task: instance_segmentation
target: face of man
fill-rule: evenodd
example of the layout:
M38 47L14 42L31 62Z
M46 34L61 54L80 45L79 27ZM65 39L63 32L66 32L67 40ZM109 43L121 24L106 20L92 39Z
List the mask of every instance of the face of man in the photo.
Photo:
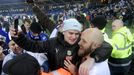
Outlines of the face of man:
M92 53L91 49L91 45L92 43L93 42L89 41L88 36L86 32L83 32L81 36L81 40L79 42L79 44L78 42L80 49L79 47L78 55L82 57L88 55L91 51Z
M112 26L112 30L114 31L118 29L118 26L113 23Z
M24 25L26 29L29 29L30 28L30 24L27 22L25 22Z
M116 20L112 22L112 30L115 31L121 28L122 26L123 28L123 22L120 20Z
M103 42L104 41L102 32L97 28L91 28L84 30L81 35L81 37L79 43L78 42L80 49L79 47L78 55L83 57L88 55L92 53L95 49L101 46Z
M22 53L22 51L23 49L17 45L17 44L13 42L14 43L10 43L9 46L9 48L14 52L12 53L18 54Z
M64 38L64 40L70 44L71 45L75 44L78 39L80 35L80 32L75 30L68 30L63 32Z

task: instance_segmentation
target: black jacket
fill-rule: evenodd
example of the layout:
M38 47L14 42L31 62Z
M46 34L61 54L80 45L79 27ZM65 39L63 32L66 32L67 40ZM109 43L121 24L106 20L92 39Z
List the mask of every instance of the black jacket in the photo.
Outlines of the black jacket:
M64 41L63 36L62 34L56 38L53 38L43 42L37 42L29 40L22 34L20 34L18 38L12 37L13 39L18 45L26 50L34 52L38 52L42 53L42 52L46 53L48 58L49 66L51 70L55 70L64 66L64 60L66 56L67 50L71 50L72 52L73 60L72 58L72 63L75 64L76 64L77 61L81 60L80 56L79 58L77 54L79 48L78 43L77 41L74 45L69 45L68 43ZM100 62L107 59L110 55L112 50L111 44L110 46L109 44L105 42L100 48L91 54L91 58L92 57L96 59L96 62Z
M66 56L67 51L70 50L72 51L72 57L73 55L72 62L74 64L76 64L76 60L77 62L79 58L78 57L77 52L79 48L78 43L77 45L78 41L77 43L73 45L69 45L68 43L64 41L63 36L62 34L60 37L50 39L44 42L40 42L29 40L24 37L24 35L19 35L21 36L17 39L14 39L15 41L18 45L26 50L34 52L46 53L46 54L48 58L48 60L49 66L51 70L55 70L64 66L64 60Z

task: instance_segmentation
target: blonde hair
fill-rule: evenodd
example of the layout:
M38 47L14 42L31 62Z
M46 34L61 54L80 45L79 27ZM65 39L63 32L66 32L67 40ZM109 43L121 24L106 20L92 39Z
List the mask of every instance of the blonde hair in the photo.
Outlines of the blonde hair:
M8 46L13 45L11 44L15 44L15 42L13 40L10 40L9 44L8 42Z

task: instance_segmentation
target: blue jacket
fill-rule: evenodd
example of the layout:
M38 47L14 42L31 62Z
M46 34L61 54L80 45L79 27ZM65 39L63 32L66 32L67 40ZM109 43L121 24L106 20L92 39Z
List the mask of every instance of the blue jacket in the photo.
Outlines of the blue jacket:
M1 29L0 30L0 35L4 37L5 39L6 44L8 44L10 40L8 36L8 33L4 31Z
M48 40L48 35L44 33L41 33L37 36L33 36L31 32L27 33L28 38L29 38L33 40L41 41L45 41Z

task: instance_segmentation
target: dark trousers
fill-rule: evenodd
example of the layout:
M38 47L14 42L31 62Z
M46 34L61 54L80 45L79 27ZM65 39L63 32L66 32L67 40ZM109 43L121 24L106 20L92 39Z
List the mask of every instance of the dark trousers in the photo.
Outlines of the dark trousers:
M110 71L111 75L127 75L130 68L130 64L129 66L125 66L121 67L123 66L117 67L115 67L109 64Z
M134 56L130 66L130 69L127 75L134 75Z

